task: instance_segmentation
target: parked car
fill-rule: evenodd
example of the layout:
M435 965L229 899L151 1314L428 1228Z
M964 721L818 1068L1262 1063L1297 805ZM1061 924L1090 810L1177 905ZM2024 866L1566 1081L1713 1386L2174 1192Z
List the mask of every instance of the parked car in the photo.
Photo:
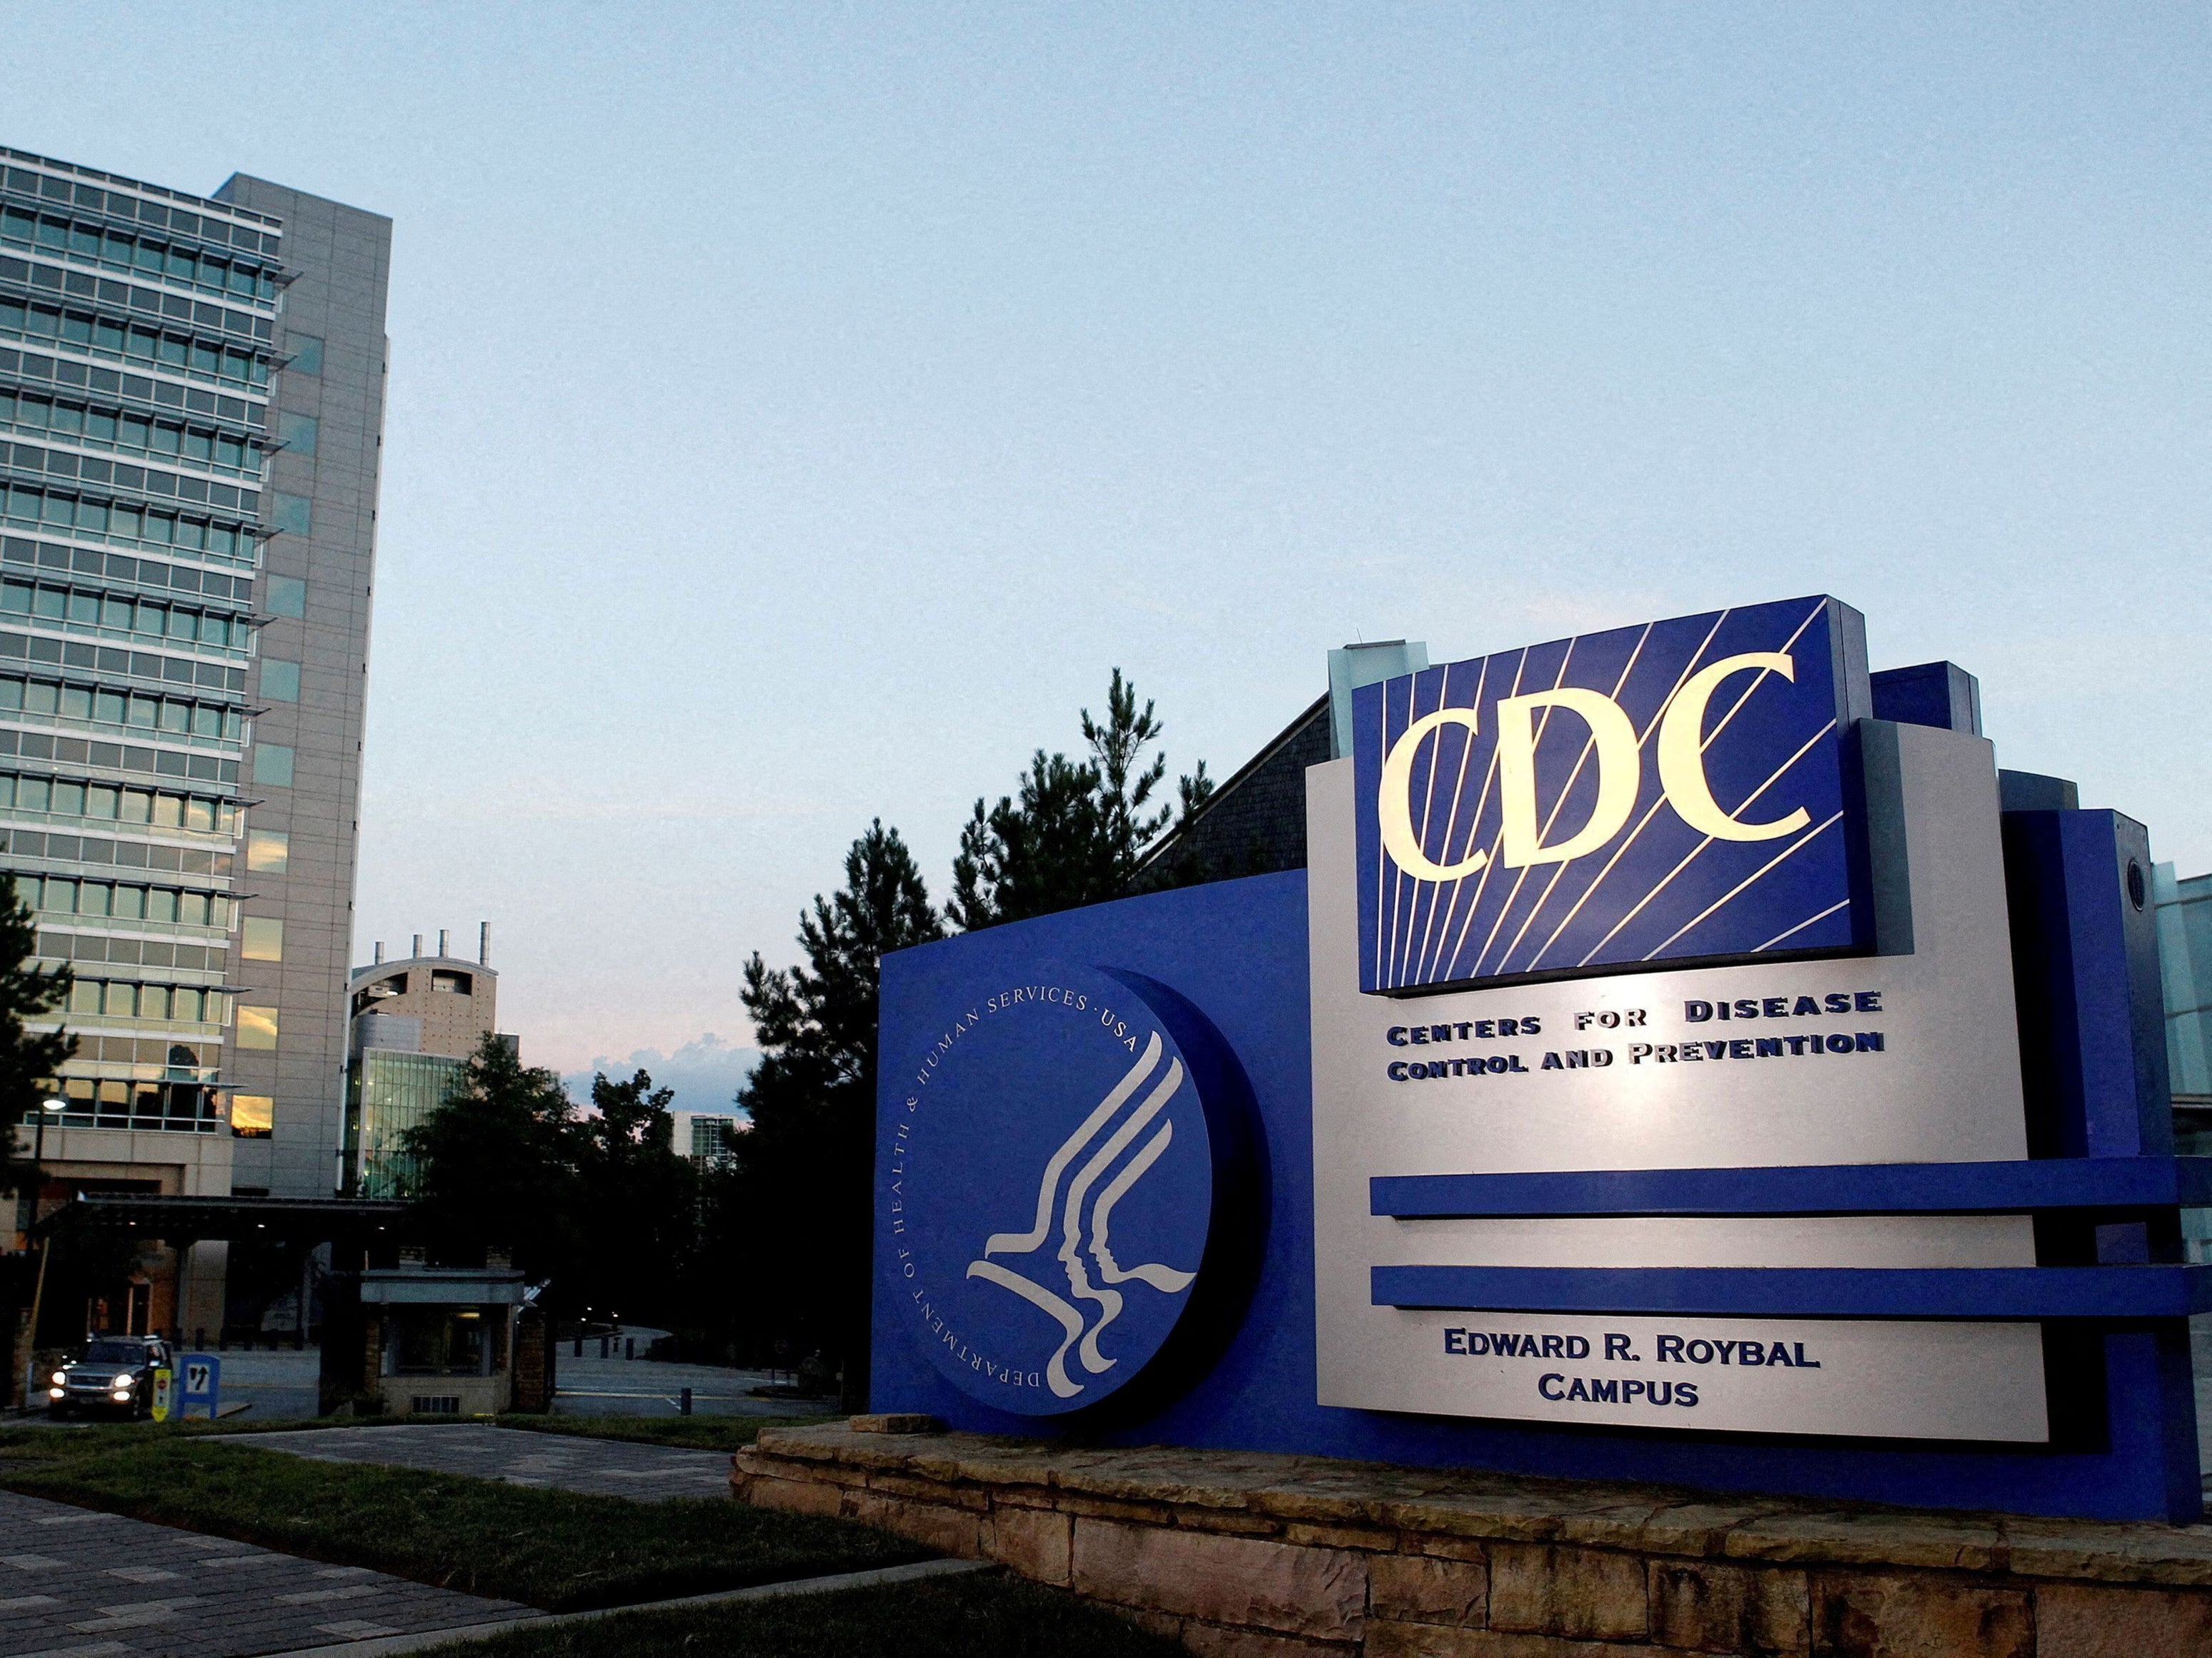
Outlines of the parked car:
M83 1356L53 1371L48 1392L50 1417L64 1420L76 1411L118 1413L135 1417L151 1413L155 1369L174 1365L168 1344L158 1337L107 1337L92 1338Z

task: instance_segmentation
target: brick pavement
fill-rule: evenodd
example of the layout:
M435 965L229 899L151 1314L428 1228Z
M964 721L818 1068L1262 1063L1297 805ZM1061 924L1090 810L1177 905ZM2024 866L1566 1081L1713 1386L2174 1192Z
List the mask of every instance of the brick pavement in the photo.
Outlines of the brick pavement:
M486 1623L531 1613L519 1604L444 1590L356 1567L333 1567L228 1540L0 1490L0 1658L238 1658L348 1641Z
M681 1496L729 1498L730 1462L726 1452L665 1447L468 1423L307 1429L240 1436L220 1442L234 1448L284 1451L317 1460L369 1462L504 1480L508 1483L645 1500Z

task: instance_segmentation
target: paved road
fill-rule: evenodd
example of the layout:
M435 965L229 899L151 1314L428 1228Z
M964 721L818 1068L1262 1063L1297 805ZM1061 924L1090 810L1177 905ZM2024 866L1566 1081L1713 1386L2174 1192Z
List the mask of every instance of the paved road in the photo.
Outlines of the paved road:
M0 1658L240 1658L344 1641L485 1623L528 1612L520 1605L429 1587L360 1568L333 1567L230 1541L0 1490Z
M318 1460L379 1463L640 1500L687 1496L728 1498L730 1461L727 1452L670 1448L467 1423L362 1428L333 1428L241 1436L220 1442L234 1448L287 1452Z
M695 1414L778 1417L835 1414L836 1401L802 1401L753 1399L747 1391L770 1380L765 1372L596 1356L599 1344L593 1340L580 1358L565 1344L557 1355L556 1415L675 1416L682 1387L693 1388ZM232 1349L217 1354L222 1362L222 1399L226 1407L249 1405L249 1422L311 1420L317 1417L319 1350Z

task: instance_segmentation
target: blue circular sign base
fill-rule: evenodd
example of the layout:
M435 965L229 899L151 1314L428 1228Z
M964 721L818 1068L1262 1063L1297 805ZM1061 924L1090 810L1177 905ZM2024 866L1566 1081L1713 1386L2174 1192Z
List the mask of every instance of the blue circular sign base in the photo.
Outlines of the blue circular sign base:
M890 1119L877 1225L897 1315L944 1377L973 1398L1012 1414L1047 1417L1095 1409L1121 1393L1169 1350L1191 1305L1216 1300L1200 1280L1226 1276L1223 1231L1248 1231L1237 1079L1224 1074L1225 1048L1187 1002L1150 981L1075 965L1031 963L1028 983L998 985L945 1009L941 1033L926 1053L884 1056L904 1070L903 1093Z

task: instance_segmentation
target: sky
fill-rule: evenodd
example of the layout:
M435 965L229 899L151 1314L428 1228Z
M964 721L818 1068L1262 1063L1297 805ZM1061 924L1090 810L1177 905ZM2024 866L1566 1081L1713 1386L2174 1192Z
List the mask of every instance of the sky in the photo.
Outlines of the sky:
M1977 674L2002 765L2077 777L2084 802L2136 815L2184 875L2211 869L2207 270L2212 270L2212 13L2174 6L561 5L114 5L0 3L14 60L0 143L201 192L243 170L392 216L391 357L355 947L491 920L503 1026L564 1073L653 1061L684 1070L680 1106L721 1104L753 1038L737 992L744 959L791 960L798 914L873 817L900 829L941 897L962 818L1041 747L1073 749L1117 665L1158 704L1171 770L1231 772L1325 687L1325 650L1356 638L1415 637L1441 662L1605 626L1826 590L1864 611L1875 667L1950 658Z

